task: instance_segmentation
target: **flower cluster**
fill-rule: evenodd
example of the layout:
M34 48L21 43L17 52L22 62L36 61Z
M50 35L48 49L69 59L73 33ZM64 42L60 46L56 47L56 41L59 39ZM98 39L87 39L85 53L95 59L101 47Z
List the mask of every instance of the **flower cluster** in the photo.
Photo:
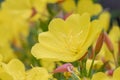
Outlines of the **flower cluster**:
M0 80L120 80L120 29L119 24L116 20L112 20L112 15L108 10L103 8L101 4L100 4L94 0L5 0L0 2L0 41L1 39L0 46Z

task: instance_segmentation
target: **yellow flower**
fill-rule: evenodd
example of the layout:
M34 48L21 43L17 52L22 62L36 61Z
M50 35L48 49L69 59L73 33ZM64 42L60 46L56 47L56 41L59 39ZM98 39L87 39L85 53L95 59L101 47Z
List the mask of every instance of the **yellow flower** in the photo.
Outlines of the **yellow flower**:
M116 69L115 70L112 77L107 76L105 73L99 72L93 75L92 80L120 80L120 67L119 67Z
M36 67L32 68L32 69L27 71L26 73L27 75L26 80L48 80L50 76L47 71L46 69L41 67L42 68L38 67Z
M7 43L12 41L15 40L15 41L20 43L21 36L22 38L26 38L27 37L29 33L29 29L28 22L22 18L18 16L14 16L14 15L9 13L8 11L2 11L4 10L0 11L0 18L1 16L0 21L0 27L1 25L0 30L0 37L2 40L0 44L4 45L4 43ZM6 34L6 36L3 35Z
M62 2L61 4L62 8L67 12L75 12L76 10L76 6L74 0L64 0L63 4Z
M45 32L39 34L39 43L35 44L35 46L33 46L32 51L31 50L33 56L34 56L38 59L42 58L46 59L46 58L50 59L54 59L55 61L59 61L72 62L77 60L83 57L85 54L88 48L92 43L94 40L96 36L101 30L100 26L98 21L95 20L95 21L90 22L90 16L88 14L84 14L80 16L79 14L72 14L72 15L65 20L65 21L61 19L54 19L50 22L49 27L49 31Z
M67 12L76 12L80 14L87 13L91 14L89 15L91 16L98 15L102 10L102 6L101 5L97 3L93 3L93 1L91 0L79 0L77 4L76 5L74 0L65 0L61 5L63 9Z
M96 73L93 75L92 80L112 80L110 79L109 78L106 74L102 72L97 72L99 73Z
M117 58L118 54L118 43L120 39L120 30L119 26L113 26L113 27L110 32L109 34L110 40L111 40L113 44L115 57Z
M12 76L9 74L5 72L0 72L0 80L14 80Z
M22 64L19 60L15 59L12 59L8 64L2 63L0 63L1 67L0 65L1 70L0 71L1 75L7 76L6 77L6 79L4 78L2 79L5 80L8 78L10 77L10 80L24 80L25 78L25 69L23 63ZM1 79L3 77L1 76L0 76Z
M36 19L40 18L44 15L42 14L46 12L44 12L46 8L47 0L15 0L17 1L11 0L5 0L2 4L2 10L6 10L10 12L12 14L14 14L14 16L19 16L25 19L32 18L30 17L34 18L34 15L36 18L36 14L38 17ZM38 13L39 15L37 15Z
M99 18L101 25L102 28L107 31L109 27L110 21L110 13L106 11L104 12L101 14L100 14Z
M3 62L7 62L14 58L16 58L16 56L11 48L9 44L5 44L1 46L0 44L0 55L2 56L2 60Z
M91 0L80 0L78 3L78 5L77 12L81 14L85 13L86 12L90 14L91 16L96 15L98 15L102 10L102 6L101 5L97 3L93 3L93 1Z
M41 67L35 67L29 70L25 71L25 68L23 63L18 59L13 59L7 64L6 64L2 62L0 62L0 79L5 80L49 80L47 79L51 77L51 75L49 75L46 69Z

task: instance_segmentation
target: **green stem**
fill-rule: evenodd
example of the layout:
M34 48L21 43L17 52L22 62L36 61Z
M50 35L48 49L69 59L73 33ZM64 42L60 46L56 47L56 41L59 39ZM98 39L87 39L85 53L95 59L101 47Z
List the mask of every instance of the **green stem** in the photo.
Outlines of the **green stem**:
M80 80L80 79L73 71L72 73L72 78L75 80Z
M96 58L96 55L93 56L95 57L93 57L91 65L88 73L88 77L91 77L92 70L95 58Z
M118 67L118 64L116 59L114 53L113 54L112 53L113 57L116 68Z

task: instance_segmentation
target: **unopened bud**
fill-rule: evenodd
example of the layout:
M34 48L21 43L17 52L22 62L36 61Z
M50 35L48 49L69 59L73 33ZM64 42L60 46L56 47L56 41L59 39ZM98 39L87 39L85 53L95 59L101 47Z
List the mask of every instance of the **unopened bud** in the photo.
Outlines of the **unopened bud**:
M53 73L54 73L67 72L72 72L73 68L73 65L69 63L65 63L67 64L62 64L64 65L60 66L53 71Z
M66 0L58 0L57 3L61 3L65 1Z
M91 51L91 53L89 57L91 59L93 59L95 52L95 50L92 46Z
M95 50L95 55L98 54L102 47L104 40L104 32L102 31L99 36L96 43Z
M115 70L109 70L106 72L108 76L112 76L114 71Z
M106 44L109 50L113 53L114 51L113 45L111 41L106 32L104 32L104 41Z
M32 8L32 12L31 17L35 16L37 14L37 10L34 8Z

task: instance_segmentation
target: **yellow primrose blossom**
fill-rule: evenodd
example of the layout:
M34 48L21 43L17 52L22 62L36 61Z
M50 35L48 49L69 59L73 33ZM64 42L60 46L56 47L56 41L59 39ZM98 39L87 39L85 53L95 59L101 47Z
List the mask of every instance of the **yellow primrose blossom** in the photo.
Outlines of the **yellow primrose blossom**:
M42 58L47 59L45 58L52 59L58 61L72 62L77 60L83 57L85 54L88 48L92 43L94 40L96 36L101 30L100 26L99 21L94 21L90 22L90 16L88 14L84 14L80 16L79 14L72 14L72 15L65 20L65 21L61 19L54 19L50 22L49 27L49 31L45 32L39 34L39 43L35 44L32 49L32 55L36 57L38 59Z
M0 72L0 80L14 80L11 75L5 72Z
M101 13L99 17L99 18L101 25L102 28L107 31L109 27L110 21L110 13L106 11L102 13Z
M91 16L98 15L102 10L102 6L101 5L97 3L93 3L93 1L91 0L79 0L77 4L76 5L74 0L66 0L64 1L63 2L61 5L65 11L70 12L76 12L80 14L87 13L91 14L89 15Z
M0 45L0 55L2 56L2 60L3 62L7 62L14 58L16 58L16 56L13 51L9 44L3 44L5 45Z
M17 59L14 59L9 62L8 64L5 64L5 63L0 63L1 66L0 67L2 69L0 70L1 75L3 75L6 76L6 78L11 77L12 78L11 80L24 80L25 79L25 68L24 68L24 65L18 60ZM2 76L0 77L1 78ZM7 77L7 76L9 76ZM3 79L3 80L5 80ZM5 73L5 74L4 73Z
M92 80L120 80L120 67L119 67L116 69L115 70L113 73L113 76L111 77L107 76L105 73L101 72L99 72L93 75Z
M25 71L25 69L24 65L20 60L16 59L12 59L8 64L6 64L2 62L0 62L0 79L5 80L49 80L47 79L51 77L50 76L45 68L39 67L35 67L29 70Z
M26 73L27 75L26 80L48 80L50 76L49 75L46 69L41 67L42 68L38 67L34 67L36 68L32 68L32 69L27 71Z
M109 78L106 74L102 72L97 72L99 73L96 73L93 75L92 80L111 80L113 79L109 79Z
M1 38L3 42L0 43L3 45L5 44L3 43L7 43L14 40L17 42L20 42L21 37L24 38L26 38L28 36L29 32L29 27L27 21L26 21L22 18L18 16L17 17L11 14L10 15L8 11L2 11L4 10L0 11L0 18L1 16L0 21L0 27L1 25L0 30L0 38ZM3 35L6 34L6 36Z
M7 10L8 11L12 14L14 14L14 16L19 16L23 18L27 19L31 18L33 20L37 20L35 19L41 18L47 15L46 7L48 2L55 2L57 1L47 0L14 0L16 1L12 0L5 0L4 2L3 0L2 6L2 10Z
M64 0L63 4L62 2L61 4L62 8L67 12L75 12L76 10L76 6L74 0Z
M120 39L120 30L119 26L113 26L112 29L109 34L109 37L113 44L115 57L117 58L118 54L117 56L118 52L118 43Z
M81 0L78 2L78 6L77 11L78 13L83 14L85 12L89 13L91 16L99 14L102 10L102 6L99 4L95 3L94 4L92 0Z

